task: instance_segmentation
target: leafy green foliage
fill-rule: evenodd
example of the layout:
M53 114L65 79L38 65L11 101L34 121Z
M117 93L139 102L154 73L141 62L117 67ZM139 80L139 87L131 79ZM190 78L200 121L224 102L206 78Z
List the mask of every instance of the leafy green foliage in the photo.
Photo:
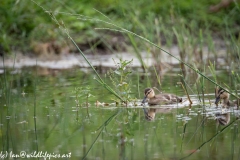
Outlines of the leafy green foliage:
M131 91L131 84L130 77L129 77L132 72L130 66L132 62L132 60L128 61L129 60L125 60L119 59L119 61L118 63L114 61L117 67L115 70L110 70L108 73L108 75L110 78L116 92L123 98L125 103L129 102L131 99L131 95L130 97Z
M86 87L76 87L74 91L73 91L75 95L75 99L76 105L77 107L82 106L88 106L89 98L93 96L94 95L90 94L90 87L88 86Z

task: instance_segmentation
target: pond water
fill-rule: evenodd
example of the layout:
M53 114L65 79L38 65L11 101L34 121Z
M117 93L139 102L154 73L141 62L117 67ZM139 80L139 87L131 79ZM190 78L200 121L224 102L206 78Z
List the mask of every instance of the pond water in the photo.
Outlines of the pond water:
M130 78L131 86L131 92L130 96L136 100L132 103L127 106L118 104L116 107L116 97L111 94L94 79L95 75L90 70L75 68L64 70L54 70L34 68L22 68L24 69L8 70L0 75L1 80L0 97L1 111L0 134L0 154L1 158L12 159L19 156L28 156L32 159L41 159L48 154L53 159L60 155L64 159L100 159L104 160L117 159L189 159L240 159L240 143L239 122L237 118L239 115L239 111L231 109L227 110L220 107L216 109L214 102L214 86L205 79L205 96L204 94L205 105L202 104L203 98L197 94L193 81L189 80L190 87L189 92L191 99L194 103L190 106L186 95L182 87L176 83L182 80L178 70L171 70L165 73L161 79L161 91L176 94L185 100L182 104L157 106L156 115L154 121L147 121L142 110L141 101L143 97L143 92L146 87L154 86L160 88L153 72L147 75L141 74L135 68ZM112 86L109 78L104 72L100 76L111 86ZM226 119L225 124L221 125L216 119ZM87 91L88 99L84 96Z

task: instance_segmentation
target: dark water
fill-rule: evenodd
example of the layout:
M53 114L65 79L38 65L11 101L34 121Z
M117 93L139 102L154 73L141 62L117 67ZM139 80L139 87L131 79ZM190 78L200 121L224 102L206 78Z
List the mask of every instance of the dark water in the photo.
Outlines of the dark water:
M12 159L22 154L24 158L25 153L33 159L43 159L46 153L52 156L64 156L60 159L103 159L107 160L114 159L180 159L185 157L188 159L240 159L240 135L239 130L238 111L215 109L214 100L214 87L205 80L205 105L202 105L202 97L197 96L197 90L194 84L194 80L188 79L192 91L188 89L194 104L190 110L185 93L182 88L177 82L181 81L177 71L168 71L161 79L161 90L179 95L185 99L184 103L178 105L168 106L158 106L155 120L150 122L145 120L142 108L139 103L143 97L143 92L144 88L151 86L159 87L154 74L143 77L136 70L131 76L130 82L131 86L131 97L136 99L136 106L131 102L127 108L119 104L116 108L116 98L94 80L94 74L90 71L85 72L77 68L69 70L57 71L48 71L41 75L41 70L25 68L20 71L8 71L0 76L1 80L0 97L0 110L1 114L0 131L0 154L1 158ZM224 116L229 120L226 125L220 125L216 119L216 113L224 112ZM112 86L108 76L101 74L103 79ZM87 98L82 92L86 91L92 95ZM107 104L96 106L96 101ZM78 87L79 92L75 93Z

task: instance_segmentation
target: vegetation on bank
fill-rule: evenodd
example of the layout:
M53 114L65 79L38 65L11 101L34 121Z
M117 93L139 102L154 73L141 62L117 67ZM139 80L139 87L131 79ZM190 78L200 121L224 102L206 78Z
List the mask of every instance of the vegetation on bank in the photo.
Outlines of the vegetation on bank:
M127 36L125 37L119 33L115 33L108 31L101 31L94 29L100 27L104 27L104 25L96 21L89 20L88 18L109 20L104 15L108 16L114 23L147 38L158 44L162 42L169 46L173 43L178 42L176 33L183 29L188 32L191 36L199 36L200 31L204 35L218 36L223 39L227 36L238 38L240 29L239 8L239 2L235 2L230 0L209 0L195 1L189 0L185 1L171 0L155 1L153 0L147 1L143 0L135 1L120 0L122 1L110 0L105 0L99 1L95 0L89 1L85 0L81 1L73 0L54 1L38 0L37 3L46 9L53 12L57 19L64 23L70 34L80 46L84 50L99 48L104 50L119 50L123 49L126 42L132 44L133 40ZM46 52L60 53L63 52L71 52L74 47L69 47L70 45L66 40L66 38L56 24L52 21L51 17L47 14L31 0L22 1L18 0L6 0L0 2L1 9L0 10L1 19L0 24L1 29L0 40L1 49L8 53L18 50L24 53L35 52L35 53ZM225 1L230 3L221 3Z

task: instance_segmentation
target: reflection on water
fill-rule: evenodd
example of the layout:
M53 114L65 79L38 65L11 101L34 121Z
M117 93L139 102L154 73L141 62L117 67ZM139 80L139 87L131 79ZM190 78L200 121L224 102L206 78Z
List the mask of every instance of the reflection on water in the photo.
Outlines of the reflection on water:
M218 124L225 126L225 125L229 124L230 120L230 113L225 113L223 114L219 113L217 114L216 115L216 119Z
M161 108L156 108L152 107L147 110L146 108L143 108L145 117L145 119L149 121L153 121L155 118L156 113L170 113L172 109L171 107Z
M58 72L54 72L53 76L38 76L35 70L26 69L19 74L7 74L7 78L1 75L0 102L1 106L0 110L1 114L0 129L0 151L11 151L16 154L25 151L29 154L35 152L46 152L50 153L71 155L71 159L112 159L180 159L186 157L190 159L228 159L230 156L233 159L239 159L240 152L239 129L239 122L236 115L240 112L231 108L227 109L217 108L214 104L214 88L209 89L208 94L205 94L205 98L209 99L209 103L202 104L197 95L189 95L193 103L189 108L189 103L181 88L175 84L179 80L171 75L166 75L162 80L163 86L161 90L167 93L182 95L183 99L182 103L171 105L163 105L151 107L146 106L146 111L151 117L151 122L147 121L140 100L144 95L137 90L142 91L147 86L148 79L142 80L139 86L132 83L132 96L140 99L132 103L127 107L114 103L115 97L98 85L91 73L80 72L79 69L75 69ZM76 94L75 87L90 88L90 95L87 100L85 94ZM137 82L138 76L134 74L132 81Z

